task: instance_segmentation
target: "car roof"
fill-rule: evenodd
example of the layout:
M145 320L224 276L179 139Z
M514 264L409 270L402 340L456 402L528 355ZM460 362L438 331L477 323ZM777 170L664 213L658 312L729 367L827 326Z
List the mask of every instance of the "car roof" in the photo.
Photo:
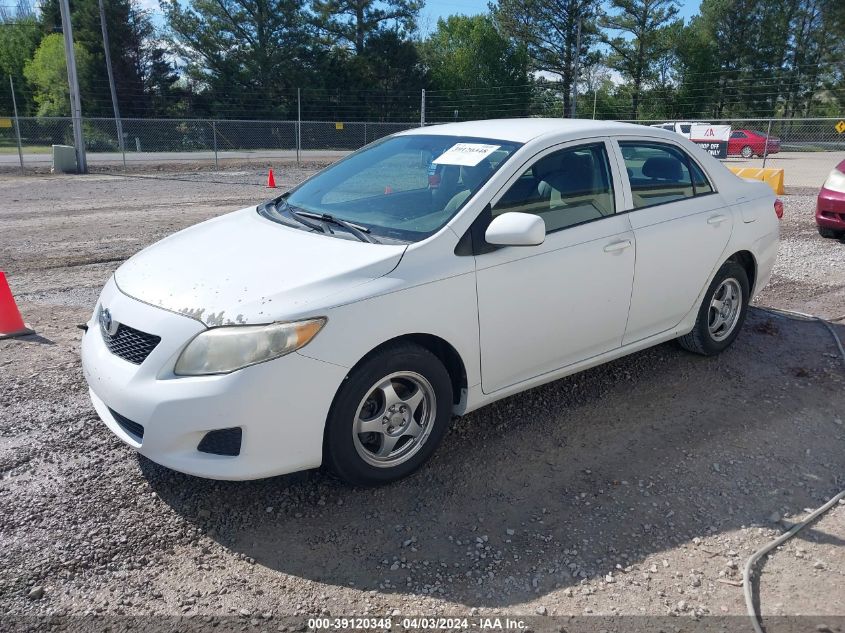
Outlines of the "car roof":
M539 118L522 118L518 119L495 119L459 122L415 128L398 133L398 135L428 134L485 138L522 143L547 135L570 134L574 137L611 135L616 134L651 134L655 129L648 126L614 121L581 119Z

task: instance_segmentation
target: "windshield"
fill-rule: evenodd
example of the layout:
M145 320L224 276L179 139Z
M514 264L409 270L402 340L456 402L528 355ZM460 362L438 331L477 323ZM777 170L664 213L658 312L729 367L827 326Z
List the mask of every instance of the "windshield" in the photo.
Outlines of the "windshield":
M367 228L373 234L408 241L417 241L433 234L461 209L464 204L520 145L516 143L467 137L431 135L406 135L386 139L364 148L321 172L292 191L284 198L292 210L328 215Z

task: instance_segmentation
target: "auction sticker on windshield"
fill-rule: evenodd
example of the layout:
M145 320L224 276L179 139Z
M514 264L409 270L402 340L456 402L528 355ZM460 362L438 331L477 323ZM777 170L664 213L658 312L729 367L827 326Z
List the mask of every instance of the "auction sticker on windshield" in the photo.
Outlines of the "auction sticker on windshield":
M461 166L476 166L485 158L500 148L500 146L496 145L469 143L457 143L450 148L433 161L433 164L458 165Z

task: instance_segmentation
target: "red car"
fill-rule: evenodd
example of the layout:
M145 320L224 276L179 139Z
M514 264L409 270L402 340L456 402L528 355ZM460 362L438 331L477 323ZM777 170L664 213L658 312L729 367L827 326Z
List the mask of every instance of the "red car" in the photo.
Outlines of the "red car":
M845 159L831 171L820 192L817 200L816 221L821 236L841 239L845 238Z
M777 153L781 151L780 139L772 137L768 137L768 149L766 149L767 143L767 134L745 129L732 130L728 145L728 155L740 155L745 158L750 158L755 155L759 156L763 156L764 152L768 155Z

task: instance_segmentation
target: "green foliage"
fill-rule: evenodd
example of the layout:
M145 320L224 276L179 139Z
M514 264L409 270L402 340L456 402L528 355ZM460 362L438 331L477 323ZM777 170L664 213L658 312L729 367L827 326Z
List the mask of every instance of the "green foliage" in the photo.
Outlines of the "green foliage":
M845 2L841 0L702 0L699 14L685 24L677 18L677 0L498 0L487 15L446 17L426 39L418 39L416 25L424 0L162 0L165 26L157 27L136 0L103 0L120 111L123 117L294 118L300 105L305 120L417 120L421 89L426 89L428 121L523 115L571 116L573 87L578 86L578 117L705 120L730 117L805 116L842 116L845 106ZM69 113L59 0L41 0L37 14L28 0L13 0L18 8L0 7L0 115L12 111L8 74L13 77L20 115ZM70 0L84 116L112 117L98 0Z
M527 114L531 96L525 85L529 83L527 50L499 30L494 20L488 15L471 16L450 16L447 20L439 19L437 28L422 45L423 58L428 69L431 89L439 92L433 96L429 119L453 117L453 105L457 106L460 118L476 118L503 114L517 116ZM511 93L512 99L503 102L503 89L521 87ZM437 111L438 101L449 101L448 111Z
M147 42L154 34L154 28L148 15L142 11L130 0L104 0L104 6L115 82L122 116L141 116L149 112L143 77ZM112 103L108 81L98 0L70 0L74 41L86 50L91 56L90 76L88 84L80 90L83 110L87 116L113 116ZM45 0L41 6L41 23L45 34L62 33L59 0Z
M38 116L69 116L70 110L66 59L63 36L56 34L50 34L43 38L32 59L27 61L24 68L24 76L35 89L35 100ZM80 84L84 84L90 78L91 55L79 44L75 44L74 49Z
M312 9L315 15L315 25L326 37L330 45L351 46L357 54L364 54L366 40L371 36L387 30L401 36L412 33L416 27L416 21L424 0L313 0Z
M0 78L3 82L0 86L0 112L11 113L13 108L8 77L12 76L15 86L15 93L20 115L29 114L34 108L25 95L25 80L23 72L26 61L30 59L38 46L41 37L40 26L35 15L30 7L23 5L18 11L10 12L0 7Z
M656 62L670 50L670 39L664 31L672 22L678 11L676 0L610 0L611 11L605 18L603 24L608 31L604 35L604 42L612 49L607 63L630 82L631 106L631 119L637 119L639 112L639 101L643 84L653 79L656 72Z
M584 72L599 61L600 56L595 47L599 39L599 19L602 15L600 5L592 0L500 0L498 7L491 7L496 20L507 34L524 44L530 57L532 70L560 76L562 84L563 111L569 114L572 87L576 79L580 79ZM578 33L580 21L580 48Z
M223 117L250 104L255 116L284 116L296 106L290 101L292 92L297 86L306 85L312 77L308 70L314 51L309 45L309 28L303 4L298 0L192 0L184 6L177 0L163 0L162 5L168 24L171 42L176 52L188 62L187 75L200 86L207 89L210 99L205 106Z

